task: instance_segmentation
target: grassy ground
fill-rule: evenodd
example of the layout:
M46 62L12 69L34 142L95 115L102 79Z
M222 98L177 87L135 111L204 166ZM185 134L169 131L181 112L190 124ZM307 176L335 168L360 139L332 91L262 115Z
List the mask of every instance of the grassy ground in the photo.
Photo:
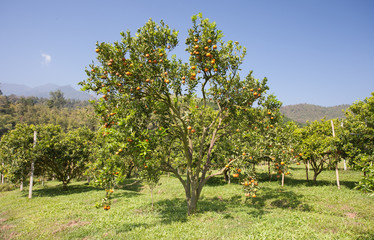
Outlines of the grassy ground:
M186 216L187 209L181 185L175 177L162 176L160 185L154 190L155 206L153 211L151 207L151 201L149 189L138 184L128 189L116 189L111 210L96 209L94 205L103 197L104 191L87 185L83 182L76 182L70 185L69 190L64 191L59 183L49 181L45 187L36 186L33 199L29 200L26 192L13 191L0 193L0 239L320 239L374 239L374 198L352 189L360 176L360 172L348 171L339 171L342 187L339 191L335 185L335 171L322 172L316 185L305 181L305 170L299 167L292 170L292 175L286 178L286 185L282 189L277 181L269 182L265 173L260 175L262 179L261 188L256 199L245 200L240 186L236 184L226 185L222 178L212 179L204 189L198 205L199 213L191 217Z

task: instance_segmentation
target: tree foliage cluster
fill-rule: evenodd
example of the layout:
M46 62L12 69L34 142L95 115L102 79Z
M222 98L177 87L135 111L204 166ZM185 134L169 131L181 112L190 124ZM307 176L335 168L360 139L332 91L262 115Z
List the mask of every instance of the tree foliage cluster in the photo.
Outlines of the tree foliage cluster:
M86 126L92 130L96 130L98 122L91 106L88 101L82 101L71 99L65 99L61 91L50 92L50 98L46 99L34 97L18 97L13 95L7 96L0 95L0 137L7 132L15 128L16 124L26 124L30 125L51 124L60 125L64 130L73 129Z

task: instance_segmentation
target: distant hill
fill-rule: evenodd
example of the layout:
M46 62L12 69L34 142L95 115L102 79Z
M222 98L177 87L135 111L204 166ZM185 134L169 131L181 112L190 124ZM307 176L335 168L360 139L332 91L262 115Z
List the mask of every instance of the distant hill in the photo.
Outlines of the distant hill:
M0 83L0 88L4 96L5 95L11 95L13 94L17 96L24 96L26 97L33 96L41 98L49 98L49 94L53 91L60 90L64 93L64 97L67 99L71 99L84 100L94 99L95 97L85 92L79 91L75 89L69 85L64 86L60 86L53 84L47 84L35 87L30 87L25 85L15 84L4 83Z
M330 107L325 107L316 105L308 104L297 104L295 105L289 105L281 107L280 111L288 118L300 123L305 124L306 121L312 121L319 120L325 117L327 118L325 119L344 118L344 116L343 110L347 109L350 105L346 104Z

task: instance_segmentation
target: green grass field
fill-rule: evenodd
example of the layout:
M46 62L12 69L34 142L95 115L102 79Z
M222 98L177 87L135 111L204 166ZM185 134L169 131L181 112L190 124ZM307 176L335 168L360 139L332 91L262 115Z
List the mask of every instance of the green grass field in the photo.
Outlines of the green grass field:
M286 177L285 185L282 189L277 181L269 182L265 172L261 173L261 188L257 198L246 200L240 186L234 183L228 185L220 178L212 179L204 189L198 205L198 214L188 218L182 186L175 177L162 176L160 185L154 191L155 207L151 209L151 198L149 188L137 184L128 189L115 189L112 207L109 211L95 208L95 203L100 201L105 192L85 184L85 182L73 182L67 191L62 190L62 186L56 182L48 182L44 188L36 184L32 200L27 199L27 192L17 190L0 193L0 239L320 239L374 239L374 198L353 189L361 173L352 171L339 171L342 188L338 190L335 184L335 171L322 172L316 185L305 181L305 170L301 167L292 169L292 175Z

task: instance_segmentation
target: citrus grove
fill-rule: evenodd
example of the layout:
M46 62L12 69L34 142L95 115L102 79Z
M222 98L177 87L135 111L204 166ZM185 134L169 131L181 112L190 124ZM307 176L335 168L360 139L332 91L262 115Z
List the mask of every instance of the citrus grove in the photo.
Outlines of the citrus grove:
M12 103L7 96L0 96L0 137L0 169L2 186L9 184L18 185L22 191L24 183L33 182L33 176L43 180L55 179L61 182L65 192L72 179L87 179L89 184L105 190L103 199L95 206L111 213L115 207L112 203L112 198L117 197L116 190L141 181L150 188L153 210L154 202L154 190L165 173L174 175L179 182L186 202L188 215L196 214L203 189L211 179L221 174L226 183L237 183L241 185L243 200L261 201L261 180L278 181L281 188L293 177L294 165L305 165L306 180L309 181L309 171L313 172L313 184L317 183L317 176L325 170L336 169L336 183L340 188L338 165L344 160L352 170L362 171L363 177L356 187L371 195L374 191L373 146L374 92L370 98L355 103L347 110L345 119L321 120L298 127L294 122L286 120L279 110L282 104L274 95L268 93L267 79L256 79L252 71L242 74L240 69L247 50L236 41L225 41L223 33L217 28L216 23L198 14L192 17L192 24L184 43L179 42L178 31L171 29L162 21L158 24L150 20L134 34L122 31L120 40L112 43L96 43L97 59L85 69L88 78L80 82L82 90L92 92L98 96L86 110L66 108L67 102L60 92L54 92L46 103L30 105L24 98L18 103ZM184 46L188 60L183 60L172 54L179 45ZM35 111L40 118L30 117ZM131 184L128 179L136 179ZM15 119L24 119L16 123ZM258 169L264 170L260 175Z

